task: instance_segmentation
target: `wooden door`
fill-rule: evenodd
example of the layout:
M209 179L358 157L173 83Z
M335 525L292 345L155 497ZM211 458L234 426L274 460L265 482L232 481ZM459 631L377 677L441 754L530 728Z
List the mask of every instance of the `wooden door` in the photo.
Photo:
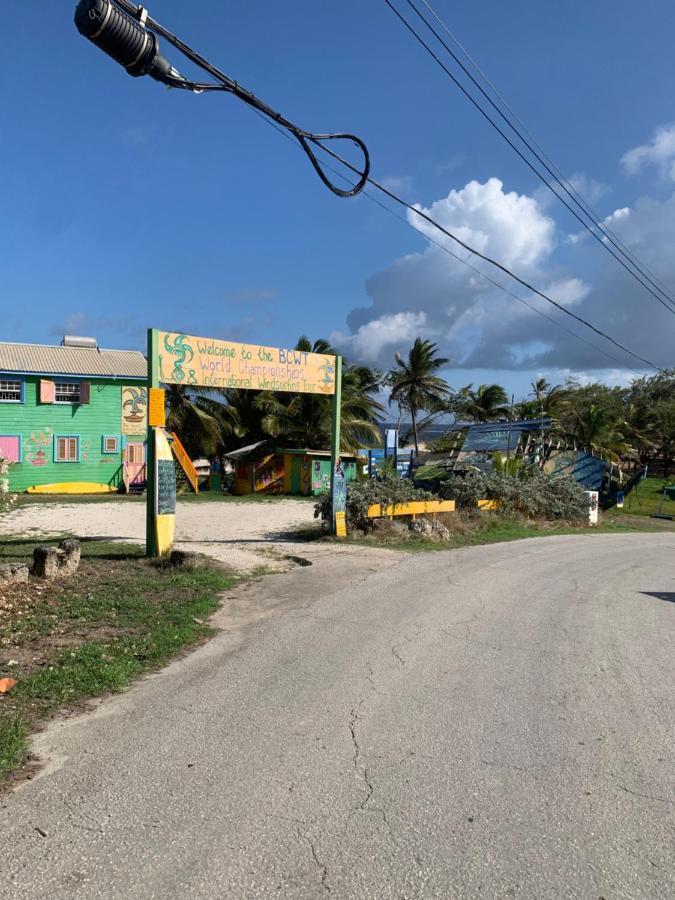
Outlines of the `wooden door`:
M145 452L144 443L140 441L128 441L125 448L125 460L124 464L125 472L125 481L127 486L135 484L145 483L146 479L145 464Z

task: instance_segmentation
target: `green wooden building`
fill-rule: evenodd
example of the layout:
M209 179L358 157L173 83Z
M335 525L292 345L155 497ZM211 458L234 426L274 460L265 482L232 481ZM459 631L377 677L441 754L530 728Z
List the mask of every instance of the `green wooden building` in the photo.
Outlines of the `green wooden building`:
M0 455L11 460L9 487L14 492L59 493L96 493L139 487L145 483L145 442L147 395L147 362L141 352L99 349L93 338L65 337L60 346L11 343L0 343Z

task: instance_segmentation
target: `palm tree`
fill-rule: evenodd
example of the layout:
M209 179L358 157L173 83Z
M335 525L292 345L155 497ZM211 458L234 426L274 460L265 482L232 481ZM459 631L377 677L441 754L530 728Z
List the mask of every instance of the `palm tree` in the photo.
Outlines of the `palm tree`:
M167 412L167 429L176 432L191 458L204 455L210 458L218 454L222 447L224 434L233 433L236 423L228 412L227 407L200 388L188 388L184 385L168 384L166 388Z
M447 408L450 395L450 389L447 383L435 373L447 363L448 359L437 356L438 348L436 344L417 337L405 360L399 353L395 353L396 364L390 373L391 385L390 400L409 410L412 422L415 450L417 456L419 451L419 432L417 418L418 413L443 403Z
M569 392L560 384L552 386L546 379L542 377L531 383L532 391L530 396L534 397L534 402L537 406L539 415L554 415L559 411L566 400Z
M471 383L458 391L458 399L455 405L458 413L463 417L479 422L484 422L507 417L509 413L508 397L505 390L501 385L495 383L491 384L482 384L474 391Z
M332 423L332 400L324 395L304 393L284 393L266 392L260 395L257 404L263 414L262 427L265 433L276 438L282 438L288 445L316 449L327 449L331 446ZM341 450L353 451L380 441L380 433L377 423L383 408L373 395L379 390L381 379L376 373L364 366L349 365L343 368L341 404ZM302 336L294 349L328 355L335 355L335 351L324 338L311 343L307 337Z
M637 455L635 449L629 445L625 437L623 427L626 423L621 423L618 417L604 406L600 406L594 403L590 403L571 412L571 427L569 435L579 444L599 455L604 456L616 463L620 457Z

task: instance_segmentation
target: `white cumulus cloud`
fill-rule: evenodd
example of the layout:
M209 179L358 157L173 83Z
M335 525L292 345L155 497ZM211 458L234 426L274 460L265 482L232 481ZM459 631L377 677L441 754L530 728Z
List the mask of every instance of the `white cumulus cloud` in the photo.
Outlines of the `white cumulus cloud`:
M350 357L368 363L377 363L385 350L391 355L398 351L403 351L419 335L424 331L427 315L423 312L400 312L373 319L362 325L352 335L346 335L339 331L333 332L330 336L330 342Z
M352 358L389 367L395 350L406 349L417 334L436 341L454 369L568 369L588 372L614 366L644 368L638 362L476 257L471 256L414 212L409 214L410 223L430 241L424 250L404 255L366 280L370 305L351 310L347 317L349 333L336 333L332 338ZM555 224L533 197L504 190L501 180L493 177L483 184L473 181L425 207L416 207L479 249L507 265L566 308L591 321L636 352L664 367L673 365L675 353L675 320L637 285L619 265L592 240L577 244L572 255L569 245L557 240ZM675 195L664 202L642 197L629 209L623 206L606 218L619 238L675 292L675 257L670 250L675 236ZM482 271L525 302L521 303L480 276ZM479 273L471 270L443 248L469 262ZM586 343L573 338L576 332Z
M657 129L651 141L631 149L624 154L621 160L624 170L629 174L636 174L647 166L652 165L657 167L663 175L675 181L675 122Z
M551 251L554 241L554 222L542 213L538 204L533 198L513 192L505 193L502 182L497 178L490 178L485 184L472 180L461 190L451 190L447 197L435 202L427 209L416 203L414 207L424 213L479 251L495 257L507 265L532 266ZM465 255L455 242L446 237L422 217L412 212L408 212L408 219L421 233Z

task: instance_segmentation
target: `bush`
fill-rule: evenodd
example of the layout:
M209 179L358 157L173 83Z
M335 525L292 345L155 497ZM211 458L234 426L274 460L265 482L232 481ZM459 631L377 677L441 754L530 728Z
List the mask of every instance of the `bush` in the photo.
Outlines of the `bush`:
M464 477L453 476L441 485L441 496L448 499L455 499L459 508L476 509L477 499L493 499L500 502L500 513L505 516L523 515L529 518L562 519L573 521L584 520L588 515L588 499L582 487L570 476L549 477L537 469L531 469L526 476L516 477L507 474L475 472Z
M372 529L374 520L367 518L368 507L373 504L390 505L402 504L415 500L435 499L432 493L414 487L410 480L397 477L393 477L380 481L353 481L348 484L346 515L348 529L366 531ZM315 506L315 515L327 520L330 514L330 494L326 492L319 497Z

